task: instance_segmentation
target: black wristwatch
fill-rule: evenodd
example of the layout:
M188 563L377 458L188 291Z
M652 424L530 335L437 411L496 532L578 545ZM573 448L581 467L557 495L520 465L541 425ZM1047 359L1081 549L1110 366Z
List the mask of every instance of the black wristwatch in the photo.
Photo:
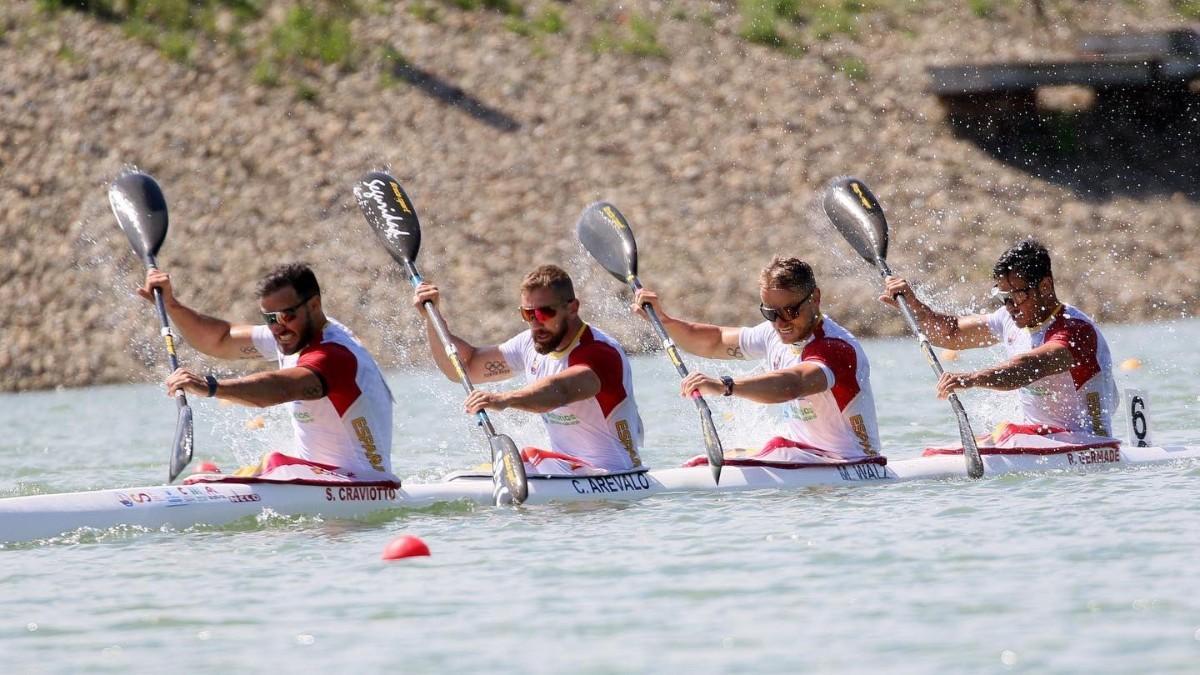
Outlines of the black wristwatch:
M725 375L720 378L725 387L723 395L727 397L732 395L734 387L734 381L731 376Z
M208 390L206 395L209 397L215 397L218 389L218 381L213 375L209 374L204 376Z

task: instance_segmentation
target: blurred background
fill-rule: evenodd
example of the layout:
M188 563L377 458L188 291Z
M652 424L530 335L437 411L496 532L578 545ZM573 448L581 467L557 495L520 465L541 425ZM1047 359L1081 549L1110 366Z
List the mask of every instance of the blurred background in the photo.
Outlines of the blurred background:
M1051 248L1060 297L1107 323L1187 318L1196 310L1199 169L1197 0L778 0L627 2L532 0L304 0L8 0L0 12L0 391L161 379L163 367L153 310L132 293L144 273L109 212L105 188L123 169L135 167L158 178L170 206L171 230L159 258L185 303L238 322L257 318L253 282L279 261L308 260L323 283L326 311L358 332L386 368L428 363L406 282L354 207L351 186L362 173L378 167L395 174L413 199L424 228L421 271L444 290L450 326L474 343L497 342L525 328L515 310L519 280L533 266L552 261L572 271L590 317L635 350L653 348L646 326L624 315L625 291L581 253L573 233L580 209L598 198L618 204L637 234L643 282L660 291L673 314L736 325L758 323L756 274L774 254L796 255L814 264L828 313L860 335L901 334L900 318L876 302L878 280L827 225L814 202L827 180L851 173L873 187L891 222L891 263L940 308L983 311L995 257L1018 239L1034 234ZM185 364L200 358L184 347Z

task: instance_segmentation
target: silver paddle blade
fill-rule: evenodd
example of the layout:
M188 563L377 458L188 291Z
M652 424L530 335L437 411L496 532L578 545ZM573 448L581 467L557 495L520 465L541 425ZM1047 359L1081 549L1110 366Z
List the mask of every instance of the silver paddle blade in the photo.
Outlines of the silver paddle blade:
M600 201L587 206L581 214L576 226L579 241L593 258L597 260L605 270L624 283L631 283L637 274L637 248L631 229L622 214L611 203Z
M150 263L163 244L168 229L168 214L165 198L157 182L147 174L136 172L127 172L118 177L110 186L108 196L112 210L135 253L146 263Z
M371 172L364 175L354 186L353 192L362 214L384 244L391 256L398 262L415 261L420 248L421 236L420 224L411 201L394 177L382 172Z
M494 479L494 501L497 506L509 504L519 505L525 501L528 496L528 485L523 463L519 452L511 438L505 435L494 435L489 438L492 456L492 468Z
M176 430L169 467L169 482L174 482L192 460L193 454L193 418L192 409L187 405L180 406Z
M699 411L702 432L704 437L706 453L714 480L714 484L719 484L724 460L723 449L707 404L701 399L697 399L697 407Z
M823 200L824 211L831 222L851 245L859 255L872 264L886 260L888 245L888 228L883 211L878 201L863 182L851 177L843 177L832 180L826 188Z
M981 478L984 474L985 468L972 430L964 409L960 414L961 403L955 407L960 435L964 448L964 458L966 462L968 476L973 479Z

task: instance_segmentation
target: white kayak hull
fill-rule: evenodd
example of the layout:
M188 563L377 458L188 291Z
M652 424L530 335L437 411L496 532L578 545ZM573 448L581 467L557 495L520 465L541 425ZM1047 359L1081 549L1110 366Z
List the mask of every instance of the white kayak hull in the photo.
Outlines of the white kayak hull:
M324 486L256 483L208 483L156 486L5 498L0 500L0 542L13 543L44 539L83 528L103 530L120 526L151 529L220 525L270 512L288 516L315 515L332 518L355 518L389 510L423 508L456 501L490 506L492 502L491 475L457 473L440 482L394 488L345 485ZM893 483L920 480L967 478L962 456L941 455L891 461L885 466L868 464L790 469L755 466L725 466L719 485L714 484L709 467L672 468L594 477L531 478L528 505L562 502L634 500L660 494L699 492L724 492ZM986 476L1138 465L1200 458L1200 446L1158 447L1080 450L1051 454L984 454Z

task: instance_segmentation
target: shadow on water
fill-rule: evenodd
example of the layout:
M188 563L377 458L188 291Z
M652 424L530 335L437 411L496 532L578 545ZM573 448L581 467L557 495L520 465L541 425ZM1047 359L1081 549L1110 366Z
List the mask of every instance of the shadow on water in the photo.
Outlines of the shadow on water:
M970 141L1000 161L1047 181L1070 189L1085 201L1101 201L1119 197L1141 198L1179 194L1193 201L1200 201L1200 96L1187 88L1156 88L1097 91L1080 105L1070 104L1063 109L1046 109L1032 94L1027 97L1011 97L1000 106L948 106L947 120L957 136Z
M457 108L479 121L500 131L509 133L517 131L521 125L517 120L497 108L492 107L476 98L459 87L446 81L434 74L406 61L397 61L392 67L391 73L394 78L407 83L445 104Z

